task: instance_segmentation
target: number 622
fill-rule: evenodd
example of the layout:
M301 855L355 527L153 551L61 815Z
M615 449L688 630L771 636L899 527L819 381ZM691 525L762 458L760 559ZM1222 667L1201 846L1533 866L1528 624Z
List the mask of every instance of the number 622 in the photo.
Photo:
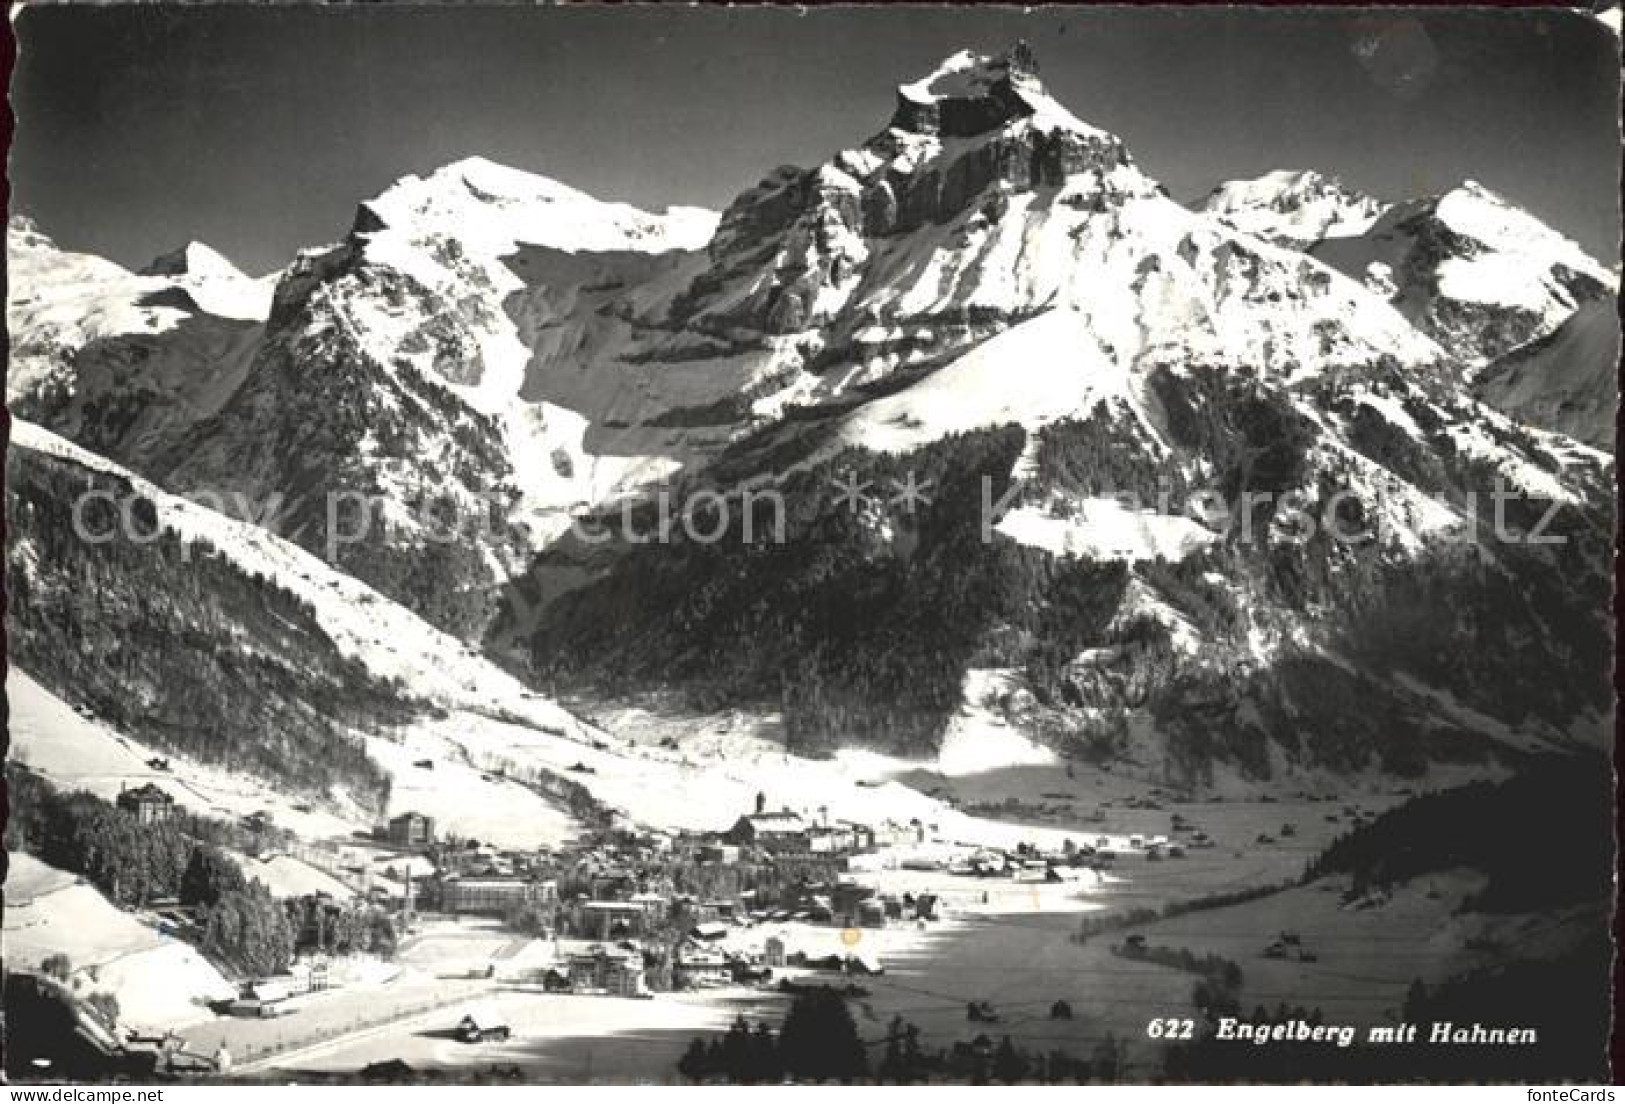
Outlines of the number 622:
M1194 1019L1154 1018L1148 1022L1146 1030L1148 1037L1155 1039L1166 1039L1176 1041L1192 1040L1194 1031Z

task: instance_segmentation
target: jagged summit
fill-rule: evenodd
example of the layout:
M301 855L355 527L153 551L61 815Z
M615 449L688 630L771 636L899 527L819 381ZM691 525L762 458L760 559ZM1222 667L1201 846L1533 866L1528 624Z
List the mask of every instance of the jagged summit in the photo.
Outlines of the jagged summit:
M1079 121L1042 89L1030 51L1019 45L1007 55L990 59L965 50L952 55L925 77L899 87L897 109L885 130L814 168L780 167L727 207L707 250L713 262L674 303L673 318L714 333L748 329L781 335L815 329L854 306L854 294L866 288L886 299L907 283L958 311L986 283L984 299L1031 298L1009 266L1028 236L1061 243L1066 223L1116 211L1129 201L1166 194L1136 165L1120 138ZM1005 249L973 249L972 239L1003 238ZM880 315L896 314L896 304L869 304ZM944 267L928 272L935 251ZM980 274L984 263L1001 275ZM1071 253L1070 241L1055 250Z
M892 128L911 133L965 138L983 135L1017 119L1034 118L1043 124L1094 133L1096 129L1088 127L1050 97L1038 77L1038 62L1026 42L1019 42L1004 55L984 56L967 49L948 57L927 76L898 87L896 108L891 123Z

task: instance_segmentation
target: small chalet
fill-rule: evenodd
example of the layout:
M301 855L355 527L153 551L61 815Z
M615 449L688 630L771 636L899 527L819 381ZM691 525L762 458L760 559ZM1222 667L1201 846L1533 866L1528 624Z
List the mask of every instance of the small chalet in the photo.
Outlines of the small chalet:
M649 927L664 911L664 898L649 894L640 894L628 901L587 901L577 905L579 930L601 939L640 934L647 931Z
M176 815L177 807L173 798L154 784L148 783L137 788L121 790L116 799L117 808L132 815L142 824L165 823Z
M768 967L783 968L787 963L786 945L783 939L777 936L768 936L764 946L764 961Z
M294 995L295 983L291 976L253 980L242 986L238 997L229 1004L229 1013L235 1016L257 1018L273 1017L282 1013L284 1003Z

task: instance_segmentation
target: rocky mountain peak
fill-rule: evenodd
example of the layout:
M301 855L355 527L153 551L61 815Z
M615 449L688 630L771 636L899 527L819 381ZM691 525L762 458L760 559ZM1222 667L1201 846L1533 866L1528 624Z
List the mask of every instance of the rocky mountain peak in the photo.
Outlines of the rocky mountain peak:
M1087 215L1105 215L1127 200L1161 194L1158 185L1138 169L1120 138L1080 121L1043 89L1031 50L1020 43L1006 54L991 58L966 49L950 56L924 77L899 87L897 107L886 130L812 168L780 167L737 198L726 210L707 249L712 263L675 302L670 320L714 333L750 330L782 336L818 328L846 309L871 270L891 255L912 269L935 238L948 256L966 258L969 239L1042 220L1037 213L1055 206ZM1028 213L1036 195L1046 197Z

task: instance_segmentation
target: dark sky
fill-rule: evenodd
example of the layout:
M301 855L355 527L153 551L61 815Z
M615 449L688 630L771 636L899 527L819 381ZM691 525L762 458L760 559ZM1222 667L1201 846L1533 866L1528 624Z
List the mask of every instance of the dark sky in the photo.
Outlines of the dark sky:
M26 8L16 22L20 54L14 86L13 208L33 215L62 244L137 265L191 237L209 242L255 273L284 264L296 249L337 239L358 203L398 177L474 153L554 177L598 195L657 208L676 202L718 207L779 163L812 164L879 131L891 112L894 86L963 46L992 53L1025 36L1035 48L1051 91L1082 118L1122 135L1141 163L1180 199L1197 198L1218 181L1279 168L1320 168L1388 199L1426 194L1471 177L1525 205L1609 263L1618 257L1617 41L1592 20L1556 11L1165 9L1020 9L424 8L288 9L145 7Z

